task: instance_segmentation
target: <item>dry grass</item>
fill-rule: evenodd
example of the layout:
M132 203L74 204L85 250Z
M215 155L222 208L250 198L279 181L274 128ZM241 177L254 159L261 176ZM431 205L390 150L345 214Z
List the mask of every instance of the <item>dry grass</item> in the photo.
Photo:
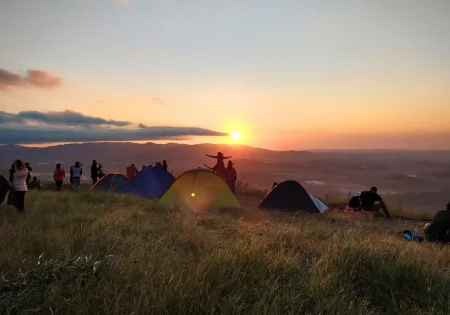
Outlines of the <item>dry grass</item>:
M152 202L139 198L81 193L41 191L27 195L27 214L20 214L3 207L0 213L0 269L5 280L0 282L0 314L259 314L448 314L450 310L450 248L424 243L410 243L395 237L395 233L405 228L419 231L423 225L408 221L376 219L334 212L325 215L287 214L258 211L251 207L242 214L213 213L205 215L163 211L155 208Z

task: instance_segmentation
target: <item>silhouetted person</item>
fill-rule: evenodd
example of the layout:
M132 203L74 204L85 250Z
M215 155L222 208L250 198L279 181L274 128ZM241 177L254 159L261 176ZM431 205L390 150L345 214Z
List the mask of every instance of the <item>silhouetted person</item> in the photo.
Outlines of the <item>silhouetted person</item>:
M35 189L39 190L41 188L41 184L37 177L35 176L34 176L28 185L28 189L33 190L31 189Z
M351 197L344 211L347 212L353 212L360 211L361 209L361 198L360 200L361 193L358 193Z
M99 175L99 171L101 167L98 166L96 160L93 160L91 167L91 177L93 184L93 185L98 181Z
M219 152L218 151L217 156L212 156L207 154L205 155L211 158L215 158L216 160L216 164L212 169L217 175L225 180L226 180L226 178L224 160L227 159L231 158L233 156L226 157L225 158L221 152Z
M9 170L9 180L11 186L12 184L14 179L15 163L14 161L13 164L12 164L10 169Z
M61 191L63 183L65 176L65 170L62 168L60 163L57 163L56 166L54 173L54 178L56 186L56 190Z
M10 190L10 183L7 178L0 174L0 207L1 205L5 199L9 190Z
M80 162L77 161L71 171L72 171L72 182L73 190L77 192L81 191L80 190L80 188L82 173L82 168Z
M155 165L155 167L160 168L162 168L162 166L161 162L156 162Z
M163 169L167 171L168 170L168 166L166 160L163 160L163 161L162 165Z
M382 209L384 213L386 218L391 218L389 212L385 203L381 197L377 192L377 187L372 187L369 191L365 191L361 192L360 200L360 204L361 210L363 210L371 212L375 212L379 213L379 210ZM378 204L374 203L378 202Z
M126 168L126 173L128 178L131 179L138 173L138 169L135 166L135 164L132 164Z
M26 177L26 181L27 187L30 183L31 175L32 168L28 162L26 163L25 164L26 169L27 167L28 172L27 179Z
M233 165L232 161L228 161L228 164L226 169L225 170L225 174L226 182L229 187L233 193L234 194L236 193L236 189L237 173Z
M434 242L449 243L450 241L450 203L446 205L446 210L442 210L438 211L432 221L425 229L425 234L428 241Z

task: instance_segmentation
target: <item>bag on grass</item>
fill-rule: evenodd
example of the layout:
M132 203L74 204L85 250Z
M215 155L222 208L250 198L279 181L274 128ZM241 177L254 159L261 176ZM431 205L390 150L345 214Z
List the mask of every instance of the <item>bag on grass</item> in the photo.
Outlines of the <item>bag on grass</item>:
M422 242L424 239L421 235L416 232L407 230L403 230L405 231L399 232L399 236L409 241L413 241Z

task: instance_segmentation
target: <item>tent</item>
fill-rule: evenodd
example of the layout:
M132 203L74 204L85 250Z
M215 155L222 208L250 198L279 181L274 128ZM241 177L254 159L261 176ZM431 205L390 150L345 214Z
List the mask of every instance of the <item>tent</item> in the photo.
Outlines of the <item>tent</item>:
M109 192L118 193L125 193L129 191L129 186L130 180L125 176L119 173L110 173L101 178L101 179L90 188L90 190L97 191Z
M130 180L129 187L129 192L132 194L137 195L144 198L161 198L167 190L168 190L175 180L173 175L162 168L158 167L148 167L139 172Z
M223 180L215 174L209 170L200 168L188 171L179 176L169 189L159 201L158 205L164 208L171 208L175 207L186 208L195 212L203 212L209 209L240 208L240 203Z
M324 213L328 208L324 203L317 198L313 197L298 181L288 180L290 181L285 181L275 186L267 195L258 208L261 209L275 209L289 211L304 211L312 213Z

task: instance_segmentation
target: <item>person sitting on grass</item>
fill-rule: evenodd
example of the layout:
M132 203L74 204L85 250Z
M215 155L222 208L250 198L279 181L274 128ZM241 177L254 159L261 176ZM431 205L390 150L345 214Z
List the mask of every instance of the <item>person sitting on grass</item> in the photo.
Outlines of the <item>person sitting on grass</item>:
M361 201L360 199L361 193L356 193L355 195L351 197L344 211L345 212L356 212L361 210Z
M37 177L35 176L33 177L31 182L29 182L28 187L28 188L32 190L33 189L37 189L38 191L41 187L41 184Z
M362 210L379 214L379 210L382 209L385 215L385 218L391 218L389 212L385 203L381 197L377 192L377 187L372 187L369 191L365 191L361 192L360 201L361 210Z
M427 240L433 242L450 243L450 203L448 203L445 210L441 210L437 212L433 219L431 223L429 223L425 226L425 230L424 232Z

